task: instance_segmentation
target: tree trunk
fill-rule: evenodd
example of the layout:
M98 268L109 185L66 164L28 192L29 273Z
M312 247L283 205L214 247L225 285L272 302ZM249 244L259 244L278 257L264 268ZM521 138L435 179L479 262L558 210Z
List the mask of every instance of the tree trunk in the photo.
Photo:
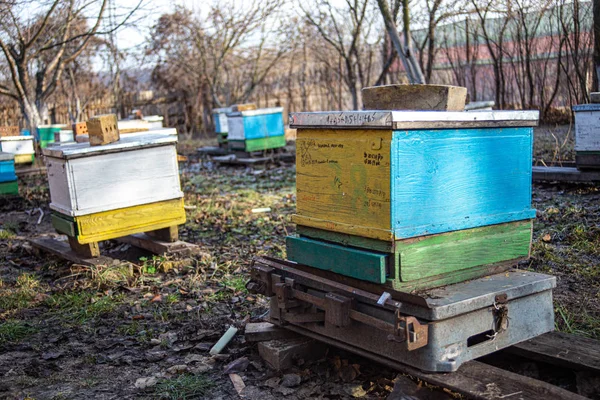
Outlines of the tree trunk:
M594 87L600 91L600 0L593 0L593 24L594 44L594 48L593 57L595 69L596 74L595 75L596 79Z

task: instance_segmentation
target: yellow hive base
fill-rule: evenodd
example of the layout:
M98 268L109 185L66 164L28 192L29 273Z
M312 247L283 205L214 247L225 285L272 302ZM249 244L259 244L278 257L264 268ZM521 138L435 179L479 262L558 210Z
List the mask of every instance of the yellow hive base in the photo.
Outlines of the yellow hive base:
M15 164L30 164L34 162L34 154L15 154L14 156L14 160Z
M59 214L53 215L53 224L56 229L69 235L74 234L78 243L85 244L117 238L138 233L154 231L160 229L183 224L186 220L183 199L177 199L118 209L76 217L69 217Z

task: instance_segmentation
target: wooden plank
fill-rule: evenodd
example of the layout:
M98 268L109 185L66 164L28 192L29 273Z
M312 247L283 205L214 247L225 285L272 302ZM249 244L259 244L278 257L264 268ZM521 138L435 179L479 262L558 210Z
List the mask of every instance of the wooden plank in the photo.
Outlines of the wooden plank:
M298 335L290 331L277 326L269 322L259 322L257 323L249 323L245 325L244 336L247 342L259 342L297 337Z
M399 256L400 279L404 282L411 281L463 270L478 266L513 260L517 261L529 257L532 234L532 222L528 220L511 223L476 228L423 237L414 240L396 241L396 252Z
M117 238L117 241L135 246L149 251L156 254L168 254L189 255L196 254L200 252L199 246L182 241L168 242L161 241L150 237L143 233L131 235Z
M15 169L16 175L19 176L24 176L42 174L46 174L48 169L44 166L31 166L29 167L20 167Z
M600 171L596 170L588 170L581 171L576 168L568 167L545 167L535 166L532 168L533 174L533 181L548 181L571 182L593 182L600 181Z
M324 270L331 271L340 274L358 279L381 284L386 281L386 267L389 256L382 253L377 253L305 238L301 238L288 236L286 239L286 253L289 260Z
M67 215L78 216L173 199L182 197L175 144L161 146L106 154L93 154L92 156L67 160L47 157L48 174L51 198L51 209Z
M178 226L176 224L175 226L171 226L157 230L153 231L149 231L145 232L149 237L162 241L169 242L174 242L178 240L179 236Z
M100 252L98 243L96 242L87 243L83 244L78 242L78 241L75 237L67 236L70 248L77 254L87 259L90 258L95 258L100 256Z
M391 222L395 238L400 239L535 218L536 213L531 206L531 175L533 128L488 128L484 129L450 129L438 130L394 131L392 150L392 187Z
M66 242L62 242L54 239L46 238L36 238L29 241L33 247L50 253L60 257L73 263L92 266L99 265L112 265L115 260L105 256L101 256L94 258L87 258L77 254L72 250Z
M322 229L335 230L345 233L385 240L390 237L390 187L391 162L390 157L392 132L383 130L352 130L298 129L296 142L297 164L297 223Z
M59 232L67 235L71 237L77 237L77 232L76 225L73 221L55 213L51 213L51 221L54 228Z
M576 152L576 162L577 168L582 169L600 169L600 152Z
M366 87L362 89L363 104L365 110L419 110L442 111L464 111L467 94L467 89L463 87L444 85L409 85L393 84L371 87Z
M551 384L488 365L477 361L470 361L462 365L458 371L450 373L428 373L393 360L379 356L364 350L312 332L295 325L286 325L285 328L328 344L354 353L425 381L431 384L454 391L474 400L499 400L503 399L528 400L550 399L573 400L586 400L584 397Z
M504 350L513 354L519 355L534 360L547 363L561 367L577 370L588 370L596 373L600 373L600 342L596 340L579 336L571 335L561 332L551 332L512 346Z
M77 226L78 240L81 243L88 243L117 238L128 235L165 228L178 225L185 223L186 217L183 205L183 198L165 201L107 211L75 217L75 221Z
M334 280L349 286L353 286L362 290L378 294L384 289L400 298L405 293L411 293L415 291L439 287L447 285L498 273L506 271L516 264L512 261L480 266L439 275L408 282L402 282L391 277L382 285L334 273L300 264L289 264L299 270L313 274L330 280Z
M263 138L254 139L250 139L246 140L245 145L245 151L251 152L278 148L283 147L286 145L285 135L281 135L279 136L274 136Z
M392 242L383 241L297 225L297 233L314 239L337 243L346 246L390 254L389 279L394 280L393 285L399 289L413 281L420 282L419 287L427 287L428 283L439 284L440 279L448 284L452 281L470 279L486 273L486 268L474 270L470 268L510 261L508 265L513 265L529 256L532 231L532 222L528 220L451 232ZM459 276L464 271L464 279ZM324 254L324 259L331 256Z

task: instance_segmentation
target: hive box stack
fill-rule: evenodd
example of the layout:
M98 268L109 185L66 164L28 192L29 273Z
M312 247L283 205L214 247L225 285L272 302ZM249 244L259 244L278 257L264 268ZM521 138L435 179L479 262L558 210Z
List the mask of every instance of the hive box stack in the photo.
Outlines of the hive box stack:
M572 107L575 118L575 141L576 163L578 169L600 169L600 92L595 92L591 94L591 104L576 105Z
M33 163L35 158L34 139L32 136L15 135L16 136L0 136L0 151L6 153L10 153L14 155L14 164L24 164Z
M227 137L229 149L249 152L280 148L286 145L283 118L283 108L281 107L263 109L236 111L227 114L228 130L228 135Z
M17 178L15 172L14 155L10 153L0 152L0 197L14 195L18 195L18 187Z
M41 125L37 127L37 132L39 144L42 149L47 147L51 143L55 143L55 134L63 130L67 129L67 125L57 124L51 125Z
M533 127L537 124L539 112L517 111L375 111L291 113L290 128L296 128L297 214L293 216L298 235L287 237L287 261L256 258L247 289L271 297L270 322L375 359L389 359L429 371L454 371L465 362L552 330L554 326L552 295L555 277L509 268L529 256L534 211L531 206L532 150ZM431 104L440 105L435 93L424 99ZM418 107L418 96L411 96L412 104ZM446 102L445 109L455 107Z
M49 180L53 226L60 232L67 235L72 249L83 255L93 257L99 254L97 242L142 232L153 233L162 240L177 241L177 226L185 222L185 212L183 206L183 195L180 186L176 149L177 136L171 135L150 135L119 138L116 122L105 129L100 124L99 129L104 135L98 135L92 124L87 123L91 142L68 144L44 149Z
M215 131L217 135L217 139L220 146L224 146L227 144L228 130L227 114L233 111L231 107L226 107L224 108L217 108L213 109L213 119L215 126Z
M297 128L297 215L293 216L300 237L287 237L287 259L355 278L389 286L396 290L408 291L459 282L506 269L529 256L534 211L531 207L532 126L537 124L537 112L439 112L384 111L378 112L304 113L292 114L292 126Z

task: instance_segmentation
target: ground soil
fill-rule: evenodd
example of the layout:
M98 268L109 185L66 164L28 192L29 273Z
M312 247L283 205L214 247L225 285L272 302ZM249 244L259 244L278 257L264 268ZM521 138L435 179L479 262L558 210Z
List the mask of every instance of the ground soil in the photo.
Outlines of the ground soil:
M247 272L253 255L285 256L284 238L295 230L288 217L295 211L294 165L273 165L254 168L220 167L203 158L198 159L188 145L189 161L183 164L182 180L188 221L180 230L182 239L200 245L203 253L184 259L154 256L112 241L103 243L103 253L120 261L112 265L91 268L73 264L35 251L27 240L40 234L58 237L49 223L48 190L44 175L30 175L20 182L20 199L0 202L0 398L21 399L234 398L238 395L225 368L241 377L246 385L243 395L251 399L297 399L387 398L396 384L396 399L402 393L422 399L453 398L451 394L416 381L361 358L332 349L316 361L298 360L298 366L284 374L270 370L257 355L256 345L246 342L242 331L245 323L262 320L268 310L266 300L246 291ZM594 185L533 185L533 206L539 211L534 227L532 260L520 267L551 274L558 277L555 299L557 329L600 339L600 189ZM544 144L536 141L537 161L553 155L548 137L560 135L564 142L569 128L561 127L544 130ZM209 356L208 350L231 325L241 329L221 356ZM565 158L571 153L558 149Z

